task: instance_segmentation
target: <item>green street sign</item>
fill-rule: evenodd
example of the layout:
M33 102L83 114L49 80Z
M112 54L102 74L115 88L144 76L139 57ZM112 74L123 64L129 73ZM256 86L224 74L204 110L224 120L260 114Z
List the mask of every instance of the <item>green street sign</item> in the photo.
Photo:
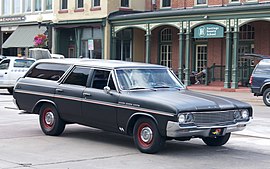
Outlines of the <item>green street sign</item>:
M199 26L194 29L194 38L223 38L224 36L224 27L220 26L221 25L211 24L206 24Z

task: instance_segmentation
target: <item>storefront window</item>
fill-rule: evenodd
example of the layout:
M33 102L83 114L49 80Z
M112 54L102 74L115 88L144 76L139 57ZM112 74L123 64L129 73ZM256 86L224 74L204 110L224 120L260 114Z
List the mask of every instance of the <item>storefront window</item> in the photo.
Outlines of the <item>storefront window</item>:
M13 8L13 10L15 14L17 14L21 12L20 10L21 6L20 0L13 0L13 5L14 3Z
M101 59L102 57L102 34L100 29L98 28L84 28L82 34L82 41L81 52L81 56L86 58Z
M9 0L4 0L3 3L3 14L6 15L10 15L11 13L10 6L11 8L11 1Z
M67 9L68 5L68 0L61 0L61 9Z
M46 10L52 10L52 0L46 0Z
M35 0L35 11L41 11L41 7L42 5L41 0Z
M116 51L116 58L114 59L128 61L132 61L132 29L126 29L117 33Z
M31 0L24 0L24 12L31 12Z
M76 3L76 8L83 8L84 6L84 0L77 0Z

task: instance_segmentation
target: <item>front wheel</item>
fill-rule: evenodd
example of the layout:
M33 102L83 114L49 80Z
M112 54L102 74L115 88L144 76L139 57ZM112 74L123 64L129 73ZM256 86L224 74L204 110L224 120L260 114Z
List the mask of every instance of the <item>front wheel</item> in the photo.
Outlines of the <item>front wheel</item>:
M63 130L64 132L65 126L65 122L60 118L58 113L56 109L53 105L49 104L45 103L47 104L43 104L40 110L39 114L39 118L40 126L44 134L53 136L57 136L61 134L62 134Z
M135 124L133 131L133 135L135 144L136 146L141 152L146 153L152 154L158 152L164 145L166 140L165 137L162 137L159 132L156 124L152 119L143 117L141 118L139 118Z
M228 133L223 136L209 137L202 138L203 141L206 145L211 146L221 146L227 143L230 137L231 133Z
M266 89L263 93L263 101L266 106L270 106L270 88Z

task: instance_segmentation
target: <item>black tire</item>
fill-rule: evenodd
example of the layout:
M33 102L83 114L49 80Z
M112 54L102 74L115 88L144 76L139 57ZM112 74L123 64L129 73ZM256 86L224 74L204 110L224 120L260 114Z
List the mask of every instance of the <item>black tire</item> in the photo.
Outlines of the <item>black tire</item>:
M228 133L223 136L212 137L208 137L202 138L203 141L206 145L211 146L221 146L227 143L230 137L231 133Z
M56 136L61 135L65 128L65 122L60 118L58 113L56 109L53 105L49 104L45 103L47 104L43 104L39 112L39 118L40 126L44 134L52 136Z
M266 106L270 106L270 88L267 88L263 93L263 101Z
M7 88L8 92L12 95L13 95L13 87L11 88Z
M156 124L152 119L144 117L142 117L137 120L133 129L133 136L134 142L137 148L143 153L147 153L151 154L156 153L163 148L166 140L165 137L162 137L159 132ZM144 133L144 137L143 135Z

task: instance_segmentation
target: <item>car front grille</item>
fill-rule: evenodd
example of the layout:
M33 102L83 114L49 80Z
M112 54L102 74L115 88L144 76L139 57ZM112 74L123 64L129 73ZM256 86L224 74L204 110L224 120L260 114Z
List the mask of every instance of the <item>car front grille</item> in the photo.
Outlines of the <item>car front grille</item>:
M194 116L194 123L197 124L212 124L216 123L216 124L229 122L233 122L234 120L234 114L235 110L231 110L227 111L223 111L205 112L197 112L193 114Z

